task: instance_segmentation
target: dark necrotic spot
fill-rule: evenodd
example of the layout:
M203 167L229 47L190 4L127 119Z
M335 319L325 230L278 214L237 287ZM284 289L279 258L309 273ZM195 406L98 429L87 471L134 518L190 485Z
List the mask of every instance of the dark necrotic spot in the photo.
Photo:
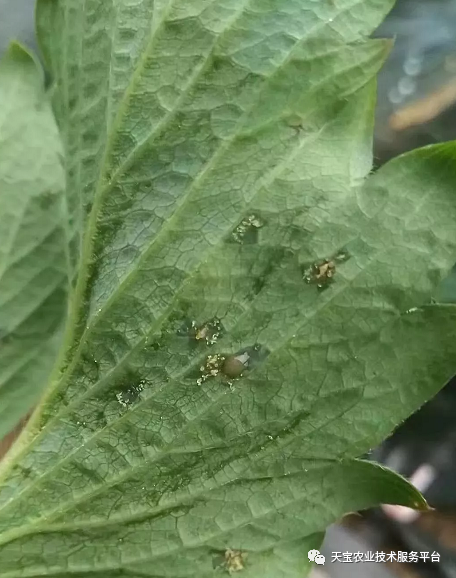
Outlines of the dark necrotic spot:
M225 355L221 370L225 376L231 379L239 378L247 371L251 371L262 363L270 353L268 349L259 344L255 344L255 345L244 348L233 355Z
M236 227L227 240L232 243L245 244L254 244L258 242L259 233L259 229L265 225L264 221L258 214L251 213L242 219L242 220Z
M147 383L145 379L136 372L132 370L128 370L119 378L117 383L113 389L111 389L118 403L123 407L128 408L140 399L140 395Z

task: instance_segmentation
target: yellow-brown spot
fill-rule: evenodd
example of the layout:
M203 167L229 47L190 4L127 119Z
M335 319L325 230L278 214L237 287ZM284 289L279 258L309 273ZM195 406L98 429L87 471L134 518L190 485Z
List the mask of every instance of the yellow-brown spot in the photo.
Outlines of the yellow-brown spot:
M326 259L319 263L315 263L305 271L303 276L305 281L308 283L316 283L319 288L323 288L327 286L332 280L335 274L336 270L335 261Z
M243 570L245 566L245 561L247 554L239 550L233 550L228 548L225 552L225 566L230 574Z
M216 318L198 327L194 323L194 336L195 340L200 341L205 341L207 345L214 345L217 341L220 336L222 329L222 327L219 319Z
M197 384L200 385L209 379L209 378L217 376L219 374L225 360L224 356L217 354L213 355L208 355L203 365L200 366L201 376L197 380Z
M239 225L236 228L232 234L233 240L241 244L248 233L248 232L252 230L262 228L263 224L262 220L255 214L251 214L243 219Z

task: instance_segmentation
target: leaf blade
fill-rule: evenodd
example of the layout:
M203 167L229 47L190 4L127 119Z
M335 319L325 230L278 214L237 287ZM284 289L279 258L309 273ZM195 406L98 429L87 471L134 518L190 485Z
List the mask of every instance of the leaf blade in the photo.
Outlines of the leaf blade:
M2 113L0 121L0 200L2 207L0 222L1 251L0 256L0 312L1 324L0 367L0 438L7 434L38 400L47 381L60 346L62 320L65 316L69 276L68 249L65 233L64 175L61 163L62 152L51 109L45 101L43 73L31 55L18 44L12 44L0 64L1 87L0 98Z
M10 577L17 575L13 560L20 554L29 575L150 574L151 560L158 576L214 575L213 554L229 548L248 552L243 574L254 577L268 565L277 575L302 576L304 561L298 551L345 511L388 501L425 507L421 497L405 481L384 469L352 459L379 441L410 410L420 405L452 373L453 310L424 306L455 257L455 208L452 194L454 146L413 153L368 179L375 75L389 46L365 40L385 2L329 2L313 8L290 0L287 14L282 2L233 4L226 13L222 2L161 2L155 14L148 3L86 2L84 14L80 3L40 1L41 18L54 31L44 39L58 85L56 113L66 135L68 186L83 198L88 219L77 296L81 344L75 343L61 382L55 385L29 429L31 439L4 468L0 502L0 555ZM229 388L222 366L208 365L210 354L247 356L248 368ZM190 43L176 91L168 90L176 56L196 25L198 44ZM121 64L123 48L133 42L132 23L144 9L150 19L138 22L143 53ZM316 287L331 269L323 259L336 261L334 283ZM113 80L112 62L137 71ZM444 233L434 240L429 223L443 219ZM423 189L423 174L438 203L430 203ZM411 368L424 374L416 391L414 377L404 373ZM79 35L68 35L69 14L74 17ZM77 67L78 87L69 80L70 67ZM291 560L280 559L280 551L288 552ZM426 355L419 340L427 339ZM405 228L397 224L406 213Z

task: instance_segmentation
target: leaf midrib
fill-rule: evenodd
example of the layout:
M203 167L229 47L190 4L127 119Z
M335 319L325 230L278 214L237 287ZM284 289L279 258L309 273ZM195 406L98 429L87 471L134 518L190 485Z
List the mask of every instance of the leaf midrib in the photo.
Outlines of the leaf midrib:
M140 77L140 73L146 62L156 37L170 12L164 10L164 16L152 35L143 54L144 56L133 73L129 84L119 105L117 115L112 128L111 135L106 136L106 145L92 207L83 241L83 247L81 251L81 268L76 288L72 297L72 311L64 349L68 348L71 344L79 317L88 278L88 269L97 231L98 215L102 205L102 200L115 184L118 177L124 169L122 165L108 184L104 186L104 179L108 166L108 161L114 141L114 136L122 121L122 111L127 105L130 95L136 82L136 76ZM202 72L208 64L219 41L231 28L244 11L246 6L252 0L248 0L242 5L242 9L217 38L207 55L206 60L198 71L196 75L191 77L190 82L176 102L175 106L156 126L140 146L145 146L154 140L179 111L180 102L186 98ZM259 95L268 83L292 57L294 51L307 41L312 34L328 25L341 15L351 10L359 4L359 0L340 10L330 19L320 21L307 32L293 47L273 73L259 89ZM62 379L55 382L55 386L48 388L44 401L61 387L61 383L64 385L76 366L82 348L79 346ZM168 223L183 206L196 181L206 171L207 165L193 182L182 202L170 218ZM225 141L208 162L212 164L213 159L223 148ZM81 345L87 338L87 327L80 339ZM124 285L124 280L116 290L116 295ZM157 241L157 235L147 252ZM98 312L93 319L99 318ZM247 113L240 118L240 123ZM111 303L113 298L111 296L108 303ZM105 304L103 312L108 309ZM168 7L172 8L173 0Z
M106 135L105 146L97 183L95 187L94 199L85 230L81 240L80 257L80 266L76 286L70 297L69 313L67 326L60 356L54 372L57 372L60 364L64 362L64 357L71 347L84 303L84 297L89 277L91 258L97 234L98 216L101 209L104 196L108 193L115 184L114 179L106 185L105 178L108 167L108 163L117 130L121 126L123 109L127 107L130 95L145 65L156 38L164 23L175 1L171 0L167 9L163 13L163 17L152 34L137 66L133 72L129 83L119 104L116 116L112 125L111 134ZM168 112L149 135L147 140L156 137L160 132L179 110L180 100L187 95L198 76L190 78L190 83L176 102L175 108ZM42 400L42 405L59 389L62 379L51 381ZM79 348L64 375L70 374L75 368L79 353ZM78 191L82 209L82 193L80 185L80 171L81 163L78 162ZM85 331L79 342L84 342L86 336ZM206 63L212 54L212 50L208 53ZM247 4L252 0L246 0Z
M136 468L131 468L125 471L126 476L119 476L103 486L100 486L96 491L88 493L82 496L78 500L71 502L67 502L69 505L68 509L72 508L76 505L82 503L91 498L104 492L106 488L115 486L120 482L128 478L139 470L150 467L151 464L161 459L165 456L172 452L167 452L161 451L156 454L153 460L145 461ZM264 458L269 454L274 453L284 448L299 439L295 437L291 437L283 443L277 444L277 441L269 446L269 447L266 451L258 452L253 458L250 458L249 463L246 468L251 466L251 463ZM15 529L10 532L4 533L0 540L0 543L6 543L17 537L29 534L27 528L39 526L42 520L39 519L25 527L26 531L18 532L19 529ZM359 401L359 399L350 406L351 407L345 409L339 414L326 421L316 428L312 429L312 434L319 431L325 427L330 423L338 419L356 406ZM330 459L325 456L324 458L318 458L312 457L309 461L313 462L320 461L328 463L329 462L336 463L340 461L335 459ZM111 524L115 524L119 522L119 519L115 519L108 522L99 522L100 527L104 527ZM237 482L240 478L238 477L227 482L228 485ZM60 505L59 510L54 513L61 515L65 510ZM208 491L216 490L227 485L225 484L220 484L220 486L212 488ZM391 319L391 322L396 322L399 317L395 316ZM163 509L168 510L174 505L170 504ZM131 516L128 521L135 521L135 516ZM175 502L174 507L182 504L182 502ZM183 434L185 430L185 427L180 431L179 435ZM81 524L78 528L85 528L86 524ZM216 402L223 397L224 393L217 398ZM198 497L199 493L197 494L192 494L192 498ZM137 514L135 515L144 518L144 514ZM61 461L58 465L62 465L67 459ZM324 306L328 305L332 300L332 299L324 304ZM28 486L25 490L30 490L33 486ZM356 458L350 457L344 459L353 460ZM376 333L384 329L385 325L381 329L375 332ZM187 423L192 425L195 420ZM101 432L104 430L99 430L96 435ZM111 422L108 427L110 427L114 422ZM364 268L360 273L360 274L366 270ZM212 408L213 404L208 410L209 412ZM209 448L201 448L202 451ZM6 508L12 502L6 504ZM148 402L151 398L144 400ZM225 445L217 446L223 448ZM185 454L191 452L182 452ZM51 470L45 473L47 475ZM406 314L405 311L401 316ZM11 537L7 538L10 533ZM38 481L42 480L42 476ZM157 511L157 515L161 514ZM49 516L45 517L49 520ZM90 523L89 527L93 527ZM245 469L240 474L241 476ZM122 520L125 521L125 516ZM19 495L14 498L17 499ZM347 288L348 284L344 287Z
M122 294L124 287L132 283L140 268L141 263L146 260L158 241L161 235L165 233L168 228L172 228L172 220L181 212L185 213L185 204L194 188L195 183L198 178L203 179L206 171L211 169L207 164L192 184L185 196L184 202L180 204L146 250L142 253L135 268L131 270L118 286L109 298L102 309L92 317L93 321L85 330L72 360L64 374L54 388L53 394L66 384L77 364L84 349L85 344L91 333L96 328L97 323L117 300L117 296ZM167 319L183 289L192 279L192 275L204 260L218 248L223 241L223 236L219 243L208 249L195 266L192 272L188 274L181 286L175 291L175 296L167 308L148 332L134 347L131 352L137 351L145 341L159 329L163 322ZM326 125L317 132L297 142L297 146L291 150L284 162L277 165L267 174L272 176L259 181L257 190L244 208L245 211L257 198L258 193L275 179L276 173L280 174L283 168L293 159L294 155L310 141L311 142L319 136L327 127ZM225 147L222 145L210 159L209 164L217 161L219 156L223 154L224 150L229 147L238 135L236 135L231 139L224 141ZM91 389L90 394L98 390L98 385L106 379L110 379L114 372L118 371L129 354L127 354L124 359L119 362L118 366L104 377ZM352 67L339 71L338 75L343 75L345 71L353 68ZM84 395L74 402L76 404L86 396ZM73 403L68 406L68 410L73 407ZM329 54L337 51L329 51ZM308 113L314 113L315 109ZM249 114L248 110L245 115Z
M65 407L64 411L52 418L32 441L24 451L31 448L46 432L47 428L68 414L86 398L91 396L98 391L120 371L131 356L144 346L149 336L154 334L160 326L158 323L145 337L141 339L135 347L129 351L113 370L107 374L94 386L77 400ZM311 315L306 317L301 324L291 330L291 335L283 340L282 344L272 352L270 358L287 345L295 333L299 331L317 315L322 310L332 303L335 298L344 291L350 288L351 284L372 265L376 263L377 259L391 247L389 245L375 251L367 266L362 269L348 282L333 291L331 298L319 305L317 303ZM50 475L64 463L75 455L86 445L90 443L100 435L126 418L127 412L118 418L112 421L103 428L96 431L94 435L84 440L84 444L78 447L48 470L21 492L0 508L0 512L4 511L19 498L33 489L35 484L46 478ZM138 403L131 411L134 411L144 403L148 402L165 387L170 383L165 381L149 398ZM188 372L190 368L186 367L172 378L177 380ZM385 208L381 206L371 218L372 221ZM428 197L424 196L423 202L414 206L416 213ZM410 212L407 216L406 223L415 216L415 212ZM168 312L165 312L159 322L161 324L168 316ZM248 309L240 316L241 320L250 313ZM393 315L392 322L398 319L399 315ZM173 311L174 299L168 310ZM351 239L353 240L359 238L359 232ZM194 362L199 363L204 354ZM175 299L180 298L177 293ZM287 156L287 162L291 159Z
M352 283L371 266L377 262L378 258L391 247L389 245L375 251L367 266L359 271L357 275L338 290L333 292L332 296L320 306L315 308L311 316L306 317L303 323L296 328L292 329L292 333L299 331L309 322L314 318L316 314L333 302L336 297L351 286ZM62 465L66 460L71 458L78 453L82 446L80 446L69 454L62 460L56 463L52 468L48 470L31 485L26 487L21 493L15 496L0 509L0 511L6 511L10 505L14 504L15 500L19 499L25 494L34 489L34 485L50 475L53 471ZM107 381L113 376L136 349L136 348L129 352L119 364L97 384L97 389L93 388L88 392L87 396L92 395L99 387L103 381ZM409 212L405 221L405 225L419 213L424 204L428 201L431 192L430 190L427 194L423 195L421 201L415 204L413 212ZM119 423L127 415L126 413L109 423L106 427L99 430L90 438L84 441L84 445L90 443L106 430ZM136 405L131 411L134 411L144 403L148 402L170 382L166 382L150 397ZM293 337L292 337L284 338L283 343L270 354L276 356L277 352L285 347ZM61 419L62 416L66 414L70 406L65 411L58 415L46 425L42 433L55 420ZM395 322L400 317L406 314L406 311L392 316L391 322ZM375 219L376 215L383 211L384 207L380 207L371 219ZM77 406L86 397L84 394L74 405ZM385 324L383 327L373 333L378 333L385 328ZM32 443L36 441L42 434L41 432L33 441ZM188 372L188 367L186 367L181 374ZM156 455L160 457L166 454L161 452ZM248 310L242 314L241 318L248 314ZM127 472L131 473L134 469L130 468ZM143 342L136 347L144 346ZM172 379L177 380L180 374ZM354 239L358 238L359 234L352 238ZM185 428L178 433L181 435ZM213 407L208 407L209 412ZM194 421L188 423L194 424ZM216 400L217 402L222 396Z
M153 335L168 318L186 285L193 279L188 277L174 297L168 308L164 312L157 322L150 330L124 357L113 369L104 376L87 392L64 408L64 410L49 420L48 422L23 450L24 453L30 450L46 433L48 428L63 417L68 414L86 398L91 396L98 391L116 375L130 358L134 354L145 345L149 337ZM79 446L75 451L70 453L66 457L44 473L38 480L51 474L60 464L73 456L83 446ZM34 485L27 487L4 506L0 508L0 513L16 499L29 491ZM106 428L99 430L89 439L84 441L84 445L91 441L99 433L103 432ZM123 419L122 415L116 420L110 422L109 427ZM14 462L10 461L9 468L13 466ZM301 145L307 139L303 139L304 140L297 144ZM287 157L286 162L290 162L290 157ZM161 386L168 386L168 381ZM156 393L162 390L160 386ZM4 475L5 477L8 470L5 470ZM224 242L223 237L219 243ZM301 146L296 146L297 151ZM219 246L218 243L212 250ZM187 372L188 368L182 371ZM247 314L245 312L242 317Z
M284 64L291 56L296 47L303 43L307 40L308 36L318 28L326 26L329 23L326 21L322 21L310 30L307 35L303 37L300 41L296 43L280 67L277 68L273 73L277 73ZM358 2L352 6L348 7L344 10L340 11L337 16L343 12L350 9L355 5L359 3ZM108 379L112 378L112 372L105 377ZM92 389L89 394L92 394L96 390ZM155 135L151 132L151 136ZM77 404L82 400L78 400ZM119 366L114 370L115 372ZM289 160L287 158L287 163ZM176 111L172 111L173 113ZM114 130L113 132L112 134L114 134ZM300 145L302 144L300 141Z

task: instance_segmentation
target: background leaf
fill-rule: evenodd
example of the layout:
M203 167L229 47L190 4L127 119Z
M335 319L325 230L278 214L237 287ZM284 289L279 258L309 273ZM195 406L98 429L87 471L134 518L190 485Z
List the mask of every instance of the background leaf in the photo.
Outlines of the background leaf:
M442 282L438 288L435 295L436 301L443 303L456 303L456 267L453 267L449 274Z
M13 44L0 62L0 393L0 439L11 430L38 400L47 381L59 349L67 301L68 270L66 236L67 216L64 199L65 183L60 140L50 104L44 93L43 74L32 57L17 44Z
M454 372L455 307L430 305L431 296L456 259L455 146L451 144L418 151L397 159L369 178L375 77L390 44L366 39L390 5L382 1L174 1L150 2L39 0L38 21L44 51L55 78L55 108L66 147L69 198L81 200L80 218L87 222L67 339L74 343L61 371L13 454L3 467L0 497L0 561L4 576L203 577L227 572L226 550L242 551L243 576L301 577L307 568L306 551L318 545L325 527L344 513L386 501L425 508L424 500L405 480L379 466L355 459L379 442L404 418L436 392Z

